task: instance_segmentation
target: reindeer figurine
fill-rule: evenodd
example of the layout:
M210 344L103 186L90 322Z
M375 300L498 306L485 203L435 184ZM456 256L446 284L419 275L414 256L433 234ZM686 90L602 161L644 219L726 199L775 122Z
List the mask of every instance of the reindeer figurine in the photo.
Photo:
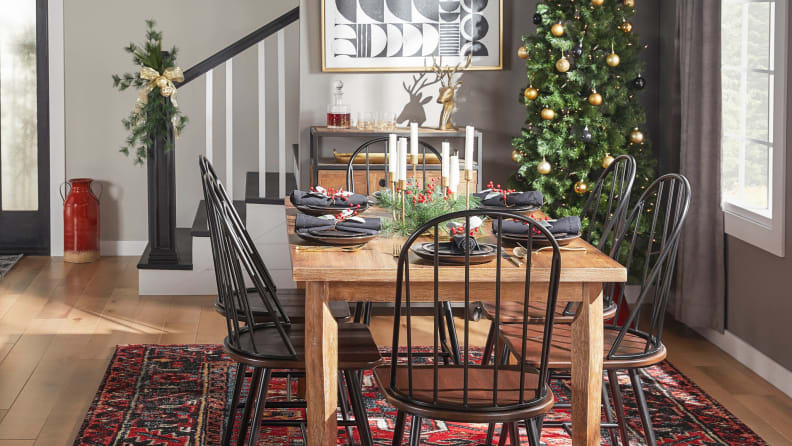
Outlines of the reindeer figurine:
M472 58L470 53L464 65L464 67L461 62L453 67L442 65L442 55L437 63L434 58L432 58L433 65L427 69L435 73L437 78L436 81L440 81L441 86L438 95L437 102L443 105L438 128L441 130L457 130L451 120L451 115L455 108L455 95L456 91L462 84L461 75L454 81L454 77L457 72L466 70L470 67Z

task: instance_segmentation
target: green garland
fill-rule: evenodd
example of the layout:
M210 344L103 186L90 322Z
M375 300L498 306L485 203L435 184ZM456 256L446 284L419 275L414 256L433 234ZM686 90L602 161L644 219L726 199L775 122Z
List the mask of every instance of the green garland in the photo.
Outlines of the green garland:
M175 130L177 134L183 130L188 121L171 99L162 95L159 88L151 88L147 95L147 100L138 100L134 110L121 122L129 134L120 151L129 157L132 152L135 164L142 164L147 157L148 148L152 146L156 136L166 135L165 151L174 149L174 140L171 136ZM159 73L164 73L166 69L175 67L178 50L174 45L168 53L162 52L162 32L155 30L155 20L147 20L146 42L140 45L131 42L124 50L133 55L133 63L142 68L147 67L155 70ZM139 89L146 89L150 81L140 77L139 73L125 73L121 75L112 75L113 86L120 91L133 87Z
M444 197L440 190L436 190L434 184L430 183L425 190L411 184L407 184L405 200L405 219L402 223L399 218L395 220L387 219L383 220L383 232L407 236L411 234L424 224L437 217L457 211L465 210L467 204L463 195L453 199L453 196ZM398 217L401 213L401 202L393 194L391 190L382 190L374 194L377 201L378 206L394 210ZM470 196L470 207L475 208L479 206L480 200L474 196Z

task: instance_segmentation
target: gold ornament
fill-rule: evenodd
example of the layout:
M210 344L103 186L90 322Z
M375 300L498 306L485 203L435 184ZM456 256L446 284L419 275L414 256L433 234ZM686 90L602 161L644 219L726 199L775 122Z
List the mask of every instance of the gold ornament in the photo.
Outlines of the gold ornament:
M562 73L568 72L570 68L570 63L568 59L566 57L562 56L562 58L557 61L555 65L555 66L557 70L558 71Z
M624 0L623 5L630 8L634 8L635 4L635 0Z
M606 57L606 62L610 67L614 67L618 66L620 62L620 57L615 53L613 52Z
M603 100L601 95L594 90L592 90L592 92L588 98L588 102L593 106L597 106L601 105Z
M632 30L633 26L631 22L627 21L620 25L620 29L625 33L630 33Z
M518 48L518 55L521 59L525 59L529 58L530 54L529 50L526 46L522 46Z
M535 100L538 96L538 90L535 88L531 86L527 87L524 92L524 97L529 100Z
M563 36L565 32L564 26L560 23L557 23L551 26L551 32L554 36L559 37Z
M614 157L607 153L606 152L606 156L603 158L602 163L602 167L606 169L611 165L614 160Z
M552 109L548 108L544 108L543 110L542 108L541 115L542 119L546 120L550 120L554 119L555 115L555 113Z
M637 144L642 144L644 140L644 136L642 132L637 128L634 128L631 133L630 135L630 139L632 143Z
M552 167L550 163L546 161L546 160L543 156L543 160L537 165L537 172L543 175L546 175L550 173L552 169Z
M586 193L588 189L588 188L587 184L583 181L582 180L577 182L574 185L574 190L577 194L582 195Z
M173 103L176 107L178 105L175 99L177 90L173 82L184 82L184 76L181 68L177 67L171 67L164 70L162 74L150 67L143 67L139 75L141 79L150 81L145 87L140 90L138 101L138 109L140 103L146 104L148 100L148 94L155 88L160 88L160 94L164 97L171 97Z
M601 6L604 2L604 0L592 0L592 4L596 6Z
M522 159L522 155L518 152L519 151L513 150L511 154L511 157L514 163L520 163Z

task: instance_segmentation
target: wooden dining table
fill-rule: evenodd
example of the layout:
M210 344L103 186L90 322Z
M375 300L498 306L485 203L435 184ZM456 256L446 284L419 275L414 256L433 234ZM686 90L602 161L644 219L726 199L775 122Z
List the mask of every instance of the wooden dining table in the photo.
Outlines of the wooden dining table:
M294 232L294 221L297 210L286 200L289 239L294 281L305 288L306 384L308 445L337 445L338 387L337 368L338 326L327 304L335 300L346 301L395 302L397 260L393 249L402 245L406 237L384 235L366 244L362 249L352 252L341 252L337 250L312 251L297 247L311 244L299 238ZM603 347L603 314L602 283L625 282L628 276L624 267L583 240L578 239L568 244L569 248L585 248L585 251L562 251L558 302L582 302L572 326L573 341L571 378L572 386L572 445L600 445L601 398ZM434 272L431 264L411 255L410 277L411 299L432 302L434 294ZM495 301L496 261L488 264L470 266L470 292L476 301ZM525 267L502 261L501 281L501 300L522 300L525 292ZM551 251L532 253L531 298L539 300L546 298L550 272ZM441 267L439 278L439 292L445 301L462 301L464 294L464 266ZM363 216L390 216L390 211L371 207ZM534 217L543 218L542 212L534 212Z

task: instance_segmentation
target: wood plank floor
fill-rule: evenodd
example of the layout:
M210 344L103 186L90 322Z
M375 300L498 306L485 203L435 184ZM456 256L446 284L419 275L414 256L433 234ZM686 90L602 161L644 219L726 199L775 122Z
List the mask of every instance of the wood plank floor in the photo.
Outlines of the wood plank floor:
M137 296L137 257L107 257L94 264L76 265L45 257L25 257L0 283L0 446L50 446L71 445L117 344L144 343L220 343L225 335L225 323L213 309L214 296ZM682 326L671 324L665 336L671 362L772 445L792 445L792 400L710 343ZM378 315L372 322L372 331L379 345L388 345L391 338L392 318ZM470 325L482 345L489 325L483 321Z

